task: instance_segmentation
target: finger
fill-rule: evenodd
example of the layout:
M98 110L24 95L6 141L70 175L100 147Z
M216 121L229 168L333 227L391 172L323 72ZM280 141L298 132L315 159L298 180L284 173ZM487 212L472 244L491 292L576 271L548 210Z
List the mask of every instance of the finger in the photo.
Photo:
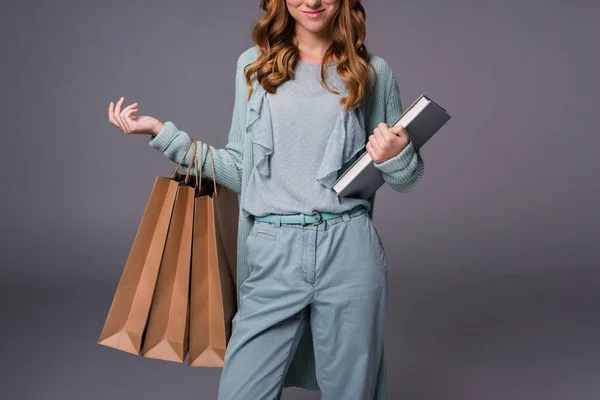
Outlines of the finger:
M108 118L111 123L117 127L122 130L122 128L119 123L114 114L114 109L115 107L113 102L110 102L108 112Z
M408 144L410 140L409 136L405 128L400 125L394 128L395 132L396 131L397 138L396 140L404 146L408 145Z
M366 146L366 149L370 156L372 160L376 162L375 160L377 159L377 155L371 143L372 142L368 142Z
M375 135L370 135L368 139L368 142L371 146L375 152L379 152L380 148L379 142L378 141L376 137L377 134L373 134Z
M130 133L128 132L127 132L127 128L121 116L121 107L124 101L124 97L121 97L117 103L114 112L115 119L117 120L122 130L126 133Z
M384 140L379 130L379 126L377 126L373 131L373 135L370 135L369 139L375 141L375 144L380 144L380 141Z
M131 132L131 127L129 126L128 119L125 114L127 109L127 106L126 108L120 111L119 114L119 119L121 123L124 128L124 132L128 134L132 133Z
M124 132L124 128L121 124L121 122L118 116L118 114L122 98L120 98L111 108L111 122L121 129Z
M397 135L399 130L402 127L400 126L402 125L398 124L394 126L390 125L388 125L388 128L391 133L395 135Z
M121 112L125 112L125 111L130 109L132 108L136 108L138 104L139 103L132 103L132 104L124 108Z
M402 125L398 125L393 127L392 128L391 126L390 131L399 137L404 139L408 138L408 134L404 127Z
M376 140L375 147L378 153L386 152L392 145L392 141L398 138L394 134L390 132L387 123L379 123L376 129L376 133L374 135Z
M121 97L116 103L114 108L113 111L115 115L115 118L121 111L121 107L124 101L124 97Z
M400 143L404 145L408 142L408 136L404 128L400 125L394 126L390 126L384 123L380 130L384 139L383 144L380 140L381 147L380 145L382 151L387 151L393 148L396 144Z
M137 115L132 115L138 112L138 108L137 107L134 109L132 109L131 114L130 112L129 118L134 121L136 121L138 117Z
M134 111L132 110L137 110L137 104L139 103L134 103L124 108L120 113L121 117L128 116Z
M391 141L395 139L396 135L395 133L390 130L390 126L386 123L383 122L378 124L378 127L381 135L380 144L384 145Z
M127 108L125 112L123 114L123 118L128 128L129 132L133 131L135 127L134 122L130 114L138 110L137 109L131 108Z
M108 112L108 117L109 121L114 123L114 118L113 114L114 110L114 105L112 101L109 103Z

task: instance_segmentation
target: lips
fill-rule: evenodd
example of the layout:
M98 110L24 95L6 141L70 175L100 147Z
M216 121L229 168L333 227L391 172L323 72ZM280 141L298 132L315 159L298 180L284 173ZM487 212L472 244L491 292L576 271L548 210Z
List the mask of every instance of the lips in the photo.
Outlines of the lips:
M318 16L322 14L324 10L321 10L317 11L311 11L309 12L305 11L304 13L308 16L313 18Z

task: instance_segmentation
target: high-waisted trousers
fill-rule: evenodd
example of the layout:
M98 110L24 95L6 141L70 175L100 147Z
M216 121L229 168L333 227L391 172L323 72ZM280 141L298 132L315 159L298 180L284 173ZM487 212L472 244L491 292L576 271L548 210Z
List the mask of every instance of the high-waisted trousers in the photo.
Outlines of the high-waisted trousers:
M314 225L288 224L278 221L273 223L256 220L247 239L247 258L250 274L240 287L240 305L232 323L232 334L227 347L219 387L218 400L273 400L281 398L284 378L306 324L310 323L313 342L317 381L323 400L373 400L382 350L387 303L387 263L381 240L365 208L360 208Z

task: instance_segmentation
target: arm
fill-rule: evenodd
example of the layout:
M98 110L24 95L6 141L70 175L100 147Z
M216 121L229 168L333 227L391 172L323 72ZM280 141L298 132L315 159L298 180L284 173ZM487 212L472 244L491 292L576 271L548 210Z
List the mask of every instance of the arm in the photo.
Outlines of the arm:
M382 175L385 182L398 192L406 193L411 191L416 185L424 174L424 164L419 152L414 150L412 141L409 141L408 145L396 156L384 161L381 163L374 163L375 167L382 171ZM396 122L403 112L400 95L399 87L394 73L390 70L390 77L386 97L386 122L389 126Z
M228 142L224 149L217 149L203 142L197 149L197 159L199 170L200 150L202 155L201 176L212 179L212 160L207 147L211 148L214 159L214 169L217 183L236 193L241 194L242 166L244 139L247 97L248 92L243 72L246 63L243 53L237 60L235 83L235 100ZM191 140L189 135L175 126L173 122L167 121L157 135L150 138L149 145L162 153L169 159L177 164L187 149ZM192 158L192 152L191 148L182 164L182 168L188 168ZM189 172L195 176L195 167Z

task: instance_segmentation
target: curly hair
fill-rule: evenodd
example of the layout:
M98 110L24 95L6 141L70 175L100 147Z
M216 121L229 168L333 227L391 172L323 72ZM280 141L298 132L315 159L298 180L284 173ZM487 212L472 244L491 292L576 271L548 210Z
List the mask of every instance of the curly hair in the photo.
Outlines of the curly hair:
M346 82L349 94L340 100L346 110L358 107L365 101L373 85L367 87L370 66L375 74L375 68L369 63L369 55L364 42L366 34L365 11L360 0L341 0L340 6L330 22L329 29L331 33L332 43L325 52L320 70L321 83L329 91L335 94L340 94L326 83L324 64L337 58L337 73ZM265 16L256 23L252 30L252 40L260 51L259 57L245 68L245 77L248 88L248 99L253 93L251 76L256 73L256 78L260 85L269 93L275 93L278 85L294 77L294 68L300 57L298 47L293 42L295 21L288 12L285 0L260 0L260 7L266 12Z

